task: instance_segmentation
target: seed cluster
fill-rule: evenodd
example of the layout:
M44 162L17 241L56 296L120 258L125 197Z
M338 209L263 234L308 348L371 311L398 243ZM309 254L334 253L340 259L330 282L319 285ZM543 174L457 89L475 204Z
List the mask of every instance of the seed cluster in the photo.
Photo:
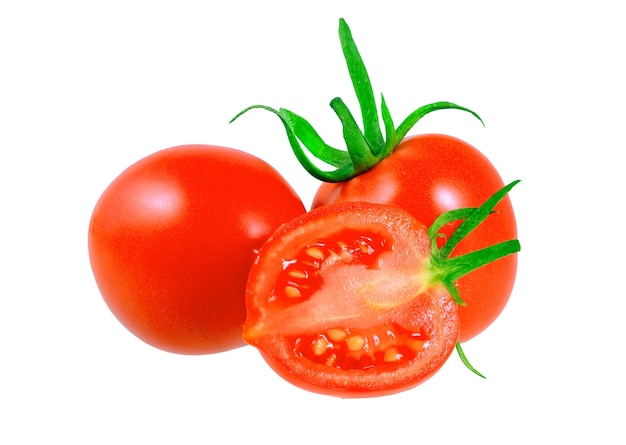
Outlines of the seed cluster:
M294 258L283 260L283 273L278 277L273 294L275 299L290 303L300 301L309 297L322 285L322 279L320 269L323 263L332 256L340 257L343 264L363 264L369 267L374 266L380 254L392 248L387 238L380 234L372 233L365 233L361 230L346 229L329 238L315 241L307 245L298 252Z
M405 360L411 360L427 346L428 339L424 332L413 332L391 323L386 324L365 330L357 330L345 328L331 328L316 336L302 337L297 339L295 345L295 353L317 363L345 370L358 369L365 370L378 366L395 363Z

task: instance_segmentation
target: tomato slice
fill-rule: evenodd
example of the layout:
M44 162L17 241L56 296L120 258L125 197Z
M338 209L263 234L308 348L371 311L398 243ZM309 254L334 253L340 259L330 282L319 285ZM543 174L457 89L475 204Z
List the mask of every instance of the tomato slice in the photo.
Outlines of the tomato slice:
M447 290L429 275L430 245L426 227L398 206L363 203L340 203L317 208L280 227L265 244L250 272L246 294L247 317L243 334L244 340L259 349L263 357L278 374L294 385L315 392L342 397L367 397L391 394L414 387L429 378L443 365L454 349L459 333L459 321L457 307Z

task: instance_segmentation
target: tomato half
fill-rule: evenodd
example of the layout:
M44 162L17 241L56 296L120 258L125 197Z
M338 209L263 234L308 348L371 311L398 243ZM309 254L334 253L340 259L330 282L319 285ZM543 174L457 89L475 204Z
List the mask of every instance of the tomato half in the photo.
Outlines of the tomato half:
M302 201L276 170L255 156L229 148L201 145L189 145L170 148L153 154L132 165L114 180L103 193L96 205L90 222L88 239L90 260L95 278L105 302L122 324L143 341L166 351L185 354L199 354L219 352L243 345L241 330L245 317L244 293L247 276L258 249L278 226L305 211Z
M477 207L504 185L500 175L492 164L479 150L459 139L447 135L431 134L408 137L401 142L390 156L382 160L370 170L348 181L339 183L323 183L318 190L313 202L313 208L337 202L362 201L399 205L428 226L443 212L466 207ZM461 297L468 305L459 308L461 323L460 341L467 341L486 329L502 312L511 294L517 270L517 255L512 255L485 266L458 280L458 286ZM463 254L517 237L516 221L510 200L507 195L495 208L495 213L457 246L452 256ZM446 227L442 232L448 237L458 224Z
M399 207L364 203L343 203L317 208L280 227L265 244L251 270L246 291L247 316L243 334L245 340L259 349L263 357L278 374L296 386L315 392L342 397L367 397L391 394L416 386L430 377L443 365L453 350L459 334L459 322L456 304L443 286L429 279L430 242L425 226Z

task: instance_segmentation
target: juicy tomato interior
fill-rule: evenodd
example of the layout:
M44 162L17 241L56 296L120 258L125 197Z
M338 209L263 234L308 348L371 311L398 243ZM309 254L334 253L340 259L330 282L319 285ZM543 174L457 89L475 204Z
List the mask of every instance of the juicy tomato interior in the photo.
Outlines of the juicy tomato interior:
M295 342L294 349L296 353L312 362L345 370L358 369L365 370L375 367L383 366L387 364L413 360L422 349L429 336L422 328L415 332L394 323L386 323L367 329L331 328L317 335L299 337Z
M311 296L322 286L323 282L320 271L322 264L339 260L344 264L361 264L367 267L373 267L381 253L391 250L392 246L389 239L378 233L366 233L352 229L344 229L329 238L316 240L306 245L291 259L283 259L283 272L278 276L271 301L275 301L279 304L290 304Z
M262 248L249 276L246 298L248 313L243 336L245 340L259 349L267 362L284 378L297 386L316 392L344 397L359 397L389 394L413 387L430 377L441 367L452 351L457 340L459 326L456 306L441 285L430 283L427 269L430 247L425 226L396 206L360 203L343 203L316 209L281 227Z

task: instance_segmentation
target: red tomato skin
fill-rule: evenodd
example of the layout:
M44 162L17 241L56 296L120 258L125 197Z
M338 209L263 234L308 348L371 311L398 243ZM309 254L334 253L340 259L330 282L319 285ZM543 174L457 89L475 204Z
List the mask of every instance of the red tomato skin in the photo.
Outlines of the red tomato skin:
M494 193L505 185L493 164L478 150L460 139L449 136L437 134L427 134L407 137L392 154L369 171L346 182L338 183L323 183L315 195L312 208L337 202L360 201L399 205L429 227L442 212L467 207L477 207L483 203ZM497 318L507 304L513 288L517 269L517 255L511 255L474 271L460 279L458 285L461 297L468 305L459 308L461 323L460 341L465 342L482 332ZM470 252L500 242L517 238L517 226L511 202L508 196L495 207L496 212L457 246L452 256ZM450 226L445 232L449 237L454 227Z
M313 301L320 297L316 293L310 298L313 304L302 310L272 309L269 296L277 275L281 273L283 260L302 247L306 242L351 226L367 230L382 225L386 227L394 240L395 260L388 257L384 260L392 269L388 269L405 278L418 272L430 254L430 243L426 234L426 227L399 207L358 202L348 202L319 207L281 226L266 242L251 269L246 292L247 316L243 336L248 343L258 348L263 358L276 373L295 386L316 393L343 398L360 398L386 396L410 389L428 380L442 367L453 351L459 334L459 319L457 306L443 286L434 283L407 302L382 309L386 314L366 306L357 307L349 323L364 326L387 319L408 327L425 325L433 337L421 360L416 360L402 366L382 369L339 371L334 367L313 363L295 352L291 340L296 330L299 334L336 327L335 317L347 306L354 307L358 299L346 293L329 295L330 301L323 302L321 310ZM401 292L375 293L381 296L380 303L393 302ZM357 272L350 272L350 280L362 276ZM416 282L411 282L409 292L414 292Z
M95 279L106 304L124 326L143 341L162 350L183 354L203 354L219 352L242 346L241 330L245 317L245 284L249 269L259 248L279 225L306 211L301 200L276 170L255 156L231 148L203 145L183 145L159 151L139 161L120 174L106 189L95 206L89 226L88 245L90 260Z

